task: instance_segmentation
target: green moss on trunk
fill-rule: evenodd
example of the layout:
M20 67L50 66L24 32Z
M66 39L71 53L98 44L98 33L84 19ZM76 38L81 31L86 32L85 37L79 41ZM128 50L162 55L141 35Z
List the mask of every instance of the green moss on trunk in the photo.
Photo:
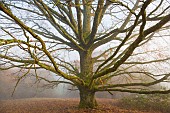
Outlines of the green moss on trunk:
M81 88L79 89L80 93L80 97L79 108L96 108L98 104L97 103L95 96L95 92L93 91L88 90L85 88Z

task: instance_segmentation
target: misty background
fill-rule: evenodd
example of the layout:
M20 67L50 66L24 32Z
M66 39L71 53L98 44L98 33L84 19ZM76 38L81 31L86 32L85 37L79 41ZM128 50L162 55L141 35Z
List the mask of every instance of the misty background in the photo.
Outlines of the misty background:
M76 87L73 87L69 85L63 84L56 85L52 85L42 80L38 81L37 82L36 77L32 76L33 73L34 75L34 71L33 71L23 79L19 82L13 95L12 94L13 91L18 79L18 77L22 75L24 73L20 70L16 69L9 69L11 70L0 71L0 100L13 99L32 98L79 98L79 93ZM96 95L96 97L101 98L121 98L125 96L130 95L129 93L113 92L113 95L112 95L108 92L97 92ZM48 79L55 80L59 78L55 78L55 75L45 70L40 70L36 73L42 76L46 76Z

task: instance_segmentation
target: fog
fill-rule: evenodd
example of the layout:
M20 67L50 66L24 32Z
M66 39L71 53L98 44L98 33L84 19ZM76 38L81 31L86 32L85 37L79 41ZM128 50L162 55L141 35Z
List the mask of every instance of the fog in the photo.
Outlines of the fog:
M79 93L77 89L76 91L76 87L72 88L74 87L65 84L61 84L57 86L50 86L44 81L43 80L36 82L36 78L28 75L28 76L19 82L13 95L12 94L13 91L17 81L18 73L15 73L19 70L14 70L14 69L12 70L4 71L0 71L0 100L10 99L14 99L31 98L79 98ZM130 94L127 93L122 93L116 92L112 95L107 92L98 92L97 94L96 92L96 97L101 98L120 98ZM46 71L41 71L37 74L41 74L42 73L47 76L48 80L51 76L51 79L54 79L54 77ZM69 90L72 89L74 90Z
M41 81L36 82L36 78L34 77L27 76L27 77L20 81L16 88L15 92L14 93L12 97L12 93L13 91L15 86L18 79L17 80L17 75L14 74L16 70L10 70L8 71L1 71L0 74L0 99L11 99L28 98L36 98L40 97L57 98L63 98L67 97L68 98L72 97L72 98L77 96L78 92L76 91L68 91L66 88L68 87L65 85L60 85L57 87L51 87L47 86L46 87L47 83L41 80ZM43 72L45 76L48 72Z

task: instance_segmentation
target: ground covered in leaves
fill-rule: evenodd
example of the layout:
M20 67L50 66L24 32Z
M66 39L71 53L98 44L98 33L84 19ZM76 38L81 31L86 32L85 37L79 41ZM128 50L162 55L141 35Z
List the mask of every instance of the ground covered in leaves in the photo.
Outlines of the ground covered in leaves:
M118 102L117 100L109 99L97 99L99 106L97 109L79 109L77 108L79 101L79 99L65 99L47 98L32 98L30 99L25 99L7 100L1 100L0 103L0 113L157 113L159 112L148 111L148 112L143 110L143 111L132 110L123 108L118 106Z

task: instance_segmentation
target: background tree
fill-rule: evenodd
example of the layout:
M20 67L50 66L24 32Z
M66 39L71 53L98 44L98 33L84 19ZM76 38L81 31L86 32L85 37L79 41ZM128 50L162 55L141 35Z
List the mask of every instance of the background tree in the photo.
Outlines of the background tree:
M141 1L137 0L132 1L132 0L123 1L115 0L71 0L67 1L61 0L27 0L19 1L8 1L0 2L0 22L1 30L0 47L1 69L7 69L16 67L27 70L18 80L16 86L22 78L24 78L33 68L35 71L42 68L52 72L61 78L54 81L49 80L35 73L37 80L44 80L52 84L56 84L63 83L72 85L78 88L80 95L80 100L79 107L86 108L93 108L97 106L97 103L95 97L95 92L102 91L106 91L110 92L115 91L150 94L151 93L170 93L170 89L164 90L151 90L147 87L153 85L163 82L167 82L170 75L167 69L169 62L169 56L164 55L162 51L166 52L167 46L160 41L164 36L165 40L169 37L170 15L170 4L168 0L145 0ZM157 49L142 49L145 45L149 46L158 40L163 50ZM140 76L152 79L150 82L140 81L141 77ZM165 56L156 58L151 56L157 53ZM140 70L136 70L136 68L148 65ZM114 82L115 78L120 80L120 82ZM75 65L75 61L79 61L79 65ZM162 62L161 66L157 66L158 62ZM165 66L164 70L158 69L158 68ZM96 55L94 53L99 51L103 50ZM136 81L131 81L135 79L139 79Z

